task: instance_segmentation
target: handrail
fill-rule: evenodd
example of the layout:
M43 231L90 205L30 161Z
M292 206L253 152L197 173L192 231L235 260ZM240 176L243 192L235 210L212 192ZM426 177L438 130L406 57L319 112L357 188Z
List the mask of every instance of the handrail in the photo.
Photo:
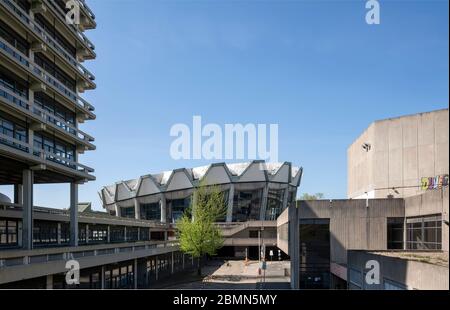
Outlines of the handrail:
M153 225L156 227L167 228L171 228L170 224L160 222L156 220L152 220L134 219L114 216L109 214L105 212L98 212L92 211L90 212L79 212L78 215L79 219L88 218L103 219L107 219L119 222L126 224L138 224ZM38 206L34 206L32 211L36 212L48 214L65 215L69 216L69 210L50 208ZM17 204L4 202L0 202L0 210L5 210L22 211L23 208L21 204Z
M79 163L75 162L68 158L49 152L45 150L35 148L30 144L16 139L6 135L0 132L0 139L6 140L13 145L7 144L6 145L25 152L30 153L42 159L42 160L46 160L60 164L64 166L75 170L79 172L90 173L94 172L94 169ZM15 145L20 145L23 149L15 147Z
M4 86L0 84L0 96L11 102L18 107L26 110L30 113L33 112L37 116L41 118L45 122L49 122L54 125L75 137L89 143L95 140L93 137L85 133L81 130L75 127L63 119L56 115L50 113L41 108L36 105L30 105L28 101L25 97L19 95ZM32 107L34 111L30 111L30 107ZM58 125L59 122L62 125Z
M2 38L0 38L0 49L7 53L11 57L13 57L16 62L18 61L21 66L25 66L27 70L39 79L45 82L62 95L70 100L77 105L89 111L94 111L94 107L85 100L69 89L60 82L32 62L28 57L17 51L7 42Z
M6 8L33 31L33 32L62 56L81 74L91 81L95 79L94 75L77 61L75 58L65 51L65 49L54 39L51 36L47 35L45 30L41 28L38 24L31 19L28 14L19 7L13 2L9 0L1 0L5 5Z
M74 34L78 36L80 40L92 50L96 49L95 48L95 47L91 41L77 28L73 25L70 25L70 27L68 27ZM47 6L48 7L57 12L59 17L63 23L67 25L65 21L65 13L61 8L61 7L55 4L54 1L50 0L44 0Z
M46 256L44 260L46 262L51 261L49 256L61 254L61 259L64 260L73 258L75 253L81 253L83 258L84 257L106 255L120 253L120 249L126 248L130 248L131 252L146 250L163 247L163 248L176 247L179 245L179 241L174 240L166 241L138 241L110 244L97 244L85 245L74 247L64 247L42 248L30 250L10 250L0 251L0 268L4 268L10 266L7 261L19 258L25 258L19 262L15 262L13 266L32 264L29 257ZM39 261L40 264L43 261Z

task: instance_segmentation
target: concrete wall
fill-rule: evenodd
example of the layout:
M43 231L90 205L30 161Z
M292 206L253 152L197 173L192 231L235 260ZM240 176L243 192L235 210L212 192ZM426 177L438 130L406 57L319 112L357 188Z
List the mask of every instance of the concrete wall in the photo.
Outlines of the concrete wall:
M305 201L299 202L299 219L324 218L330 219L330 233L331 261L340 264L347 264L347 250L352 249L362 249L383 250L387 248L387 217L404 217L404 203L403 199L378 199L362 200L358 199L356 200L327 200Z
M404 285L409 289L434 290L449 290L449 284L448 267L417 261L409 260L401 258L378 255L374 253L370 253L363 251L349 251L348 268L348 272L352 269L361 272L361 283L364 283L364 274L366 261L375 260L380 263L380 285L366 285L365 289L384 289L384 280L390 280Z
M424 192L419 188L421 177L432 177L449 174L449 118L448 109L434 111L378 121L370 125L355 141L348 149L347 153L348 163L348 185L347 194L349 198L384 198L391 193L395 197L409 197ZM362 148L362 143L369 143L371 147L368 152ZM387 188L399 187L395 191Z
M405 216L408 217L423 216L437 214L442 214L443 223L442 226L442 250L449 251L449 189L450 188L446 187L439 190L431 190L421 195L405 198Z

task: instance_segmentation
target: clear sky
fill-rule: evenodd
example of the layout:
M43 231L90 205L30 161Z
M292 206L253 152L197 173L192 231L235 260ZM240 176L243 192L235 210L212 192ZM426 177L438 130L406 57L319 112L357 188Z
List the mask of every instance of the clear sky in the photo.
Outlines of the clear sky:
M374 120L449 107L449 80L448 1L381 1L381 25L368 25L365 21L365 1L224 1L89 0L88 4L96 14L97 29L88 31L87 35L96 46L97 60L84 63L96 76L97 89L84 95L96 108L97 120L82 124L81 128L95 137L97 150L81 155L81 162L95 168L96 181L80 186L79 201L93 201L96 210L101 208L97 192L103 186L142 175L183 167L193 167L209 163L203 160L176 161L170 158L169 147L174 138L169 136L169 129L176 123L192 123L192 115L201 115L204 123L279 123L279 159L304 167L304 174L299 194L321 192L328 198L346 198L346 150L355 138ZM61 208L69 205L69 185L35 186L35 205Z

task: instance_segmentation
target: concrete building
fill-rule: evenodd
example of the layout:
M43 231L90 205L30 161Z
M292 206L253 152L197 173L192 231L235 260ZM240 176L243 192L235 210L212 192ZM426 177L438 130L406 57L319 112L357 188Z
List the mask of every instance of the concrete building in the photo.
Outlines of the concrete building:
M348 198L385 198L389 196L397 198L419 195L427 189L436 188L448 184L449 164L449 113L447 108L435 111L387 119L374 122L351 144L347 151L348 167L348 185L347 192Z
M374 122L348 149L348 195L350 199L332 200L298 201L296 206L284 211L277 220L278 234L278 246L291 256L291 287L296 288L405 289L448 289L449 201L448 174L448 109ZM366 264L373 259L379 264L379 284L368 283L365 278L370 271Z
M390 264L388 259L379 260L382 268L391 272L384 274L387 282L399 283L406 288L422 289L435 287L425 281L415 280L414 285L400 280L420 278L423 272L417 263L408 264L408 259L420 257L425 258L431 256L447 257L446 263L440 260L438 267L426 269L438 271L445 267L448 273L448 235L449 188L445 188L427 192L421 195L408 198L374 199L298 201L297 207L285 210L278 219L279 247L288 253L291 259L291 287L311 289L318 288L354 288L349 281L352 270L357 270L361 276L367 271L365 265L355 265L362 262L362 258L354 258L362 253L376 253L381 257L393 252L398 254L397 260L402 260L409 268L396 269L382 264ZM440 280L439 289L448 289L448 276L447 282ZM433 264L433 260L429 260L429 264ZM400 255L406 251L407 255ZM396 270L397 274L391 274Z
M220 163L189 169L185 168L142 176L136 179L118 182L112 185L103 187L99 193L105 209L112 215L159 221L163 223L175 223L189 205L194 189L202 182L205 186L216 185L223 191L227 207L227 213L218 223L222 228L225 239L225 245L218 254L223 256L259 258L260 254L258 249L260 245L265 246L267 254L272 250L276 250L276 219L282 211L295 203L297 190L301 180L302 169L294 167L289 163L266 163L262 160L245 163L231 164Z
M95 47L84 34L84 30L96 28L95 16L83 0L79 0L80 25L66 23L66 0L38 0L34 1L0 0L0 185L13 186L15 196L10 198L0 193L0 288L124 288L151 287L160 279L193 265L193 260L179 252L177 243L169 239L173 232L171 225L158 222L115 217L103 212L91 212L89 204L78 204L78 186L95 178L93 174L94 170L82 164L80 155L89 150L94 150L93 137L82 131L78 124L95 119L94 107L80 96L84 91L95 88L94 77L82 64L85 60L95 59ZM33 185L47 183L67 183L70 188L70 205L67 210L42 208L33 205ZM66 263L75 259L81 267L80 284L68 285L65 280Z

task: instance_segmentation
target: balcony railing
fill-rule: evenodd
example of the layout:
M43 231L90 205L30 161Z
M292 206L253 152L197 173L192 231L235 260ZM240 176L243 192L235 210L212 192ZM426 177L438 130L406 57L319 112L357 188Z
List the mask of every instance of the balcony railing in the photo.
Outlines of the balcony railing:
M45 4L46 3L47 7L51 8L64 24L67 24L65 18L66 14L61 8L59 5L55 4L54 0L44 0ZM73 25L68 25L70 30L90 49L93 51L95 47L89 39L80 31Z
M5 102L16 108L23 109L24 113L33 113L41 119L43 123L50 123L61 129L66 133L68 133L72 136L87 143L93 142L94 138L75 127L71 124L67 122L63 119L43 109L36 105L32 105L32 111L30 111L30 105L28 99L16 93L2 85L0 85L0 97Z
M3 268L15 266L27 265L35 263L45 263L63 260L75 259L85 257L92 257L116 254L127 252L135 252L161 248L166 248L170 251L174 251L178 250L179 241L151 241L130 243L86 245L75 247L64 247L42 248L31 250L14 250L0 251L0 270Z
M162 223L157 220L152 220L136 219L119 217L111 215L105 212L92 211L88 212L82 212L78 213L79 220L88 219L103 219L115 222L113 225L118 225L125 226L129 225L133 226L138 225L144 225L149 226L152 228L162 228L173 229L174 227L167 223ZM34 206L32 211L45 214L60 215L69 216L69 210L42 207L40 206ZM0 202L0 210L11 211L22 211L23 209L22 205L12 203Z
M40 80L44 82L49 85L59 93L72 102L86 110L90 111L94 111L94 107L85 100L69 89L60 82L47 73L38 66L31 61L28 57L19 52L7 42L2 38L0 38L0 50L10 57L16 62L23 67L29 72Z
M92 81L96 78L72 56L68 53L65 50L58 42L46 33L46 31L30 18L28 14L19 7L11 0L0 0L0 4L1 3L26 26L51 47L57 54L61 56L74 68L83 76Z
M22 152L27 153L40 158L42 161L55 163L71 169L81 173L89 174L94 172L94 169L81 164L74 161L69 158L61 156L57 154L40 149L35 148L29 143L4 134L0 132L0 144L8 146Z

